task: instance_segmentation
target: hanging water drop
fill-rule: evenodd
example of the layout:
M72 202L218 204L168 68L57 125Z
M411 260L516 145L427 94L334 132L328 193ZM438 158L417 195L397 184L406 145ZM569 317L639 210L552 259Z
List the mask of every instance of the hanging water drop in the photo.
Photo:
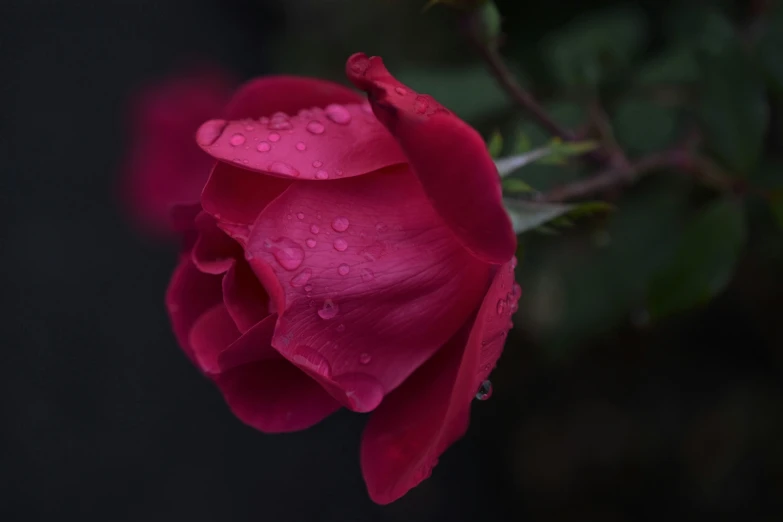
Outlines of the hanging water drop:
M339 306L330 299L326 299L317 313L322 319L326 320L330 320L334 318L338 315L339 311Z
M271 252L277 261L285 270L292 271L296 269L302 264L304 257L304 252L297 242L287 237L281 237L264 241L264 247L267 251Z
M490 380L484 380L480 385L475 396L476 399L480 401L484 401L489 399L492 396L493 390L492 384Z

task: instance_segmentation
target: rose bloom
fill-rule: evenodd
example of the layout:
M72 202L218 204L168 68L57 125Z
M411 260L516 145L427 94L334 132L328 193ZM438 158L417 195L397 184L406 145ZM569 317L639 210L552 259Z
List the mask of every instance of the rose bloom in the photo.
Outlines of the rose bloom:
M426 478L444 450L466 432L472 400L489 392L486 380L501 353L521 291L514 281L516 238L502 204L498 173L479 134L429 96L419 95L390 76L380 58L356 54L347 61L347 76L366 97L340 85L316 79L285 76L260 78L242 86L215 120L202 123L195 141L215 162L198 203L177 209L178 219L189 219L191 233L168 289L166 303L179 344L197 367L217 385L235 416L266 434L309 428L340 408L372 413L361 443L361 465L371 498L378 503L391 503Z

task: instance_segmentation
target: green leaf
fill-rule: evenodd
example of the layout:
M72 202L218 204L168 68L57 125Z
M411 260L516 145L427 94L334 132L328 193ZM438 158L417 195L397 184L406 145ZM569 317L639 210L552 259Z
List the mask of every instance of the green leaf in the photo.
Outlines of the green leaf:
M695 82L698 78L698 63L693 49L685 46L679 46L667 50L656 56L639 68L634 78L635 84L644 86L658 85L687 84Z
M648 292L648 309L652 317L657 318L685 311L693 307L703 304L724 290L730 281L746 238L745 218L743 208L737 201L730 199L722 199L714 202L696 214L685 226L676 251L670 263L652 278Z
M503 180L502 185L504 193L509 194L515 194L528 193L535 192L535 189L528 184L521 180L516 178L509 178Z
M510 216L516 233L520 234L532 229L545 233L556 232L556 227L571 227L574 220L605 213L614 208L605 202L589 202L574 204L562 204L542 203L504 198L504 204ZM542 227L548 222L552 227Z
M702 53L701 65L702 81L701 86L702 96L698 110L707 142L711 150L732 172L734 176L745 177L756 168L763 151L764 138L768 122L768 109L762 77L745 52L738 37L735 33L730 40L714 37L710 46L706 47Z
M632 155L645 154L661 150L672 144L677 140L680 115L677 109L669 107L662 107L650 101L637 99L629 99L621 102L611 110L613 128L616 139L623 149Z
M398 73L398 79L420 93L425 93L431 95L446 107L454 112L467 121L474 121L492 114L507 110L511 104L506 94L497 84L493 77L487 73L483 66L473 66L469 67L446 69L412 69Z
M491 157L496 158L502 153L504 141L502 135L499 131L495 131L490 137L487 145L488 151Z
M559 83L568 87L595 87L608 77L625 68L640 51L645 43L647 30L647 22L643 13L637 9L619 8L597 13L576 19L563 29L546 40L543 47L544 58L551 68L553 76Z
M586 141L564 142L558 139L554 139L550 144L548 148L549 154L543 157L540 161L544 164L564 165L571 157L580 156L588 152L595 150L600 144L594 141Z
M514 229L518 235L532 229L535 229L556 218L563 215L573 209L572 205L562 204L553 204L529 202L505 198L504 204L511 218Z

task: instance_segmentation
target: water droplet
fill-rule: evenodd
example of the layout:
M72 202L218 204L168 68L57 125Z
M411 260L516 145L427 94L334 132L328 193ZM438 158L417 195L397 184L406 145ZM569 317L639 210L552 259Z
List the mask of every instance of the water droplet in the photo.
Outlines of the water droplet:
M311 238L308 238L305 242L308 248L314 248L316 245L316 240Z
M373 271L367 268L362 268L360 272L360 276L362 280L362 281L367 282L372 280L376 277Z
M343 172L342 170L337 169L335 172L337 177L342 177L344 173Z
M335 123L342 125L346 125L350 123L352 119L350 112L343 106L338 104L330 104L325 109L325 113L328 118Z
M325 320L330 320L334 318L338 315L339 311L339 306L330 299L326 299L323 303L321 307L317 312L320 317Z
M347 241L341 238L339 238L334 241L334 249L341 252L345 251L348 247Z
M342 232L346 231L349 227L349 221L346 217L338 216L333 220L332 225L333 229L338 232Z
M341 324L336 327L336 331L340 333L344 332L346 328L344 324Z
M287 176L297 177L300 175L299 171L290 165L286 163L282 162L273 162L268 168L269 172L275 173Z
M215 143L222 134L228 123L226 120L210 120L200 126L197 132L196 138L198 143L203 146L209 146Z
M365 352L362 352L359 356L359 360L360 364L365 365L369 364L370 363L372 359L371 355Z
M299 366L312 371L326 378L331 378L332 370L328 360L321 354L309 346L300 345L293 350L291 357L292 361Z
M323 170L318 170L315 175L316 179L320 180L324 180L328 179L329 176L327 171Z
M313 224L310 228L311 233L316 234L316 235L320 232L320 228L317 225Z
M493 392L492 384L490 380L484 380L480 385L475 396L476 400L484 401L490 398Z
M279 112L273 115L268 124L268 128L271 130L289 130L293 128L293 126L290 121L288 117L285 113Z
M514 283L513 285L511 294L513 298L517 298L521 297L522 293L522 291L521 287L518 283Z
M513 299L509 301L509 310L511 314L513 314L517 312L519 308L519 305L517 299Z
M378 380L371 376L364 374L353 373L351 374L345 374L335 378L334 380L344 391L346 397L350 404L350 409L356 412L363 413L369 412L375 409L381 402L384 395L384 391L383 387Z
M388 227L385 223L381 222L378 222L375 227L377 232L383 233L387 231L388 231Z
M349 265L345 264L341 264L338 268L338 273L343 276L347 275L350 271L350 269Z
M407 90L403 88L398 86L399 87L395 87L395 92L399 95L405 95L407 94Z
M507 306L505 299L500 299L497 303L497 313L498 315L502 315L506 312Z
M421 114L425 114L429 107L429 102L426 97L422 96L418 96L414 103L414 108L417 113Z
M239 146L244 144L246 140L245 136L243 134L239 133L234 133L236 134L233 134L229 141L232 146Z
M279 264L286 270L291 271L295 270L302 264L304 257L304 252L297 242L287 237L278 237L280 238L268 239L264 242L264 247L267 251L271 252Z
M256 146L257 151L262 152L267 152L271 150L271 146L268 142L264 141L262 141Z
M268 139L269 141L274 143L279 141L281 138L280 134L276 133L277 132L273 132L268 135Z
M319 161L320 160L315 160L314 162L313 160L312 166L315 168L319 168L323 166L323 162Z
M325 128L323 124L316 120L314 120L309 122L306 126L306 130L312 134L316 135L320 135L325 132Z
M308 282L312 275L312 270L308 268L298 274L293 278L292 278L290 282L291 286L296 287L302 287Z
M306 144L303 142L298 142L295 146L298 151L302 152L306 150Z

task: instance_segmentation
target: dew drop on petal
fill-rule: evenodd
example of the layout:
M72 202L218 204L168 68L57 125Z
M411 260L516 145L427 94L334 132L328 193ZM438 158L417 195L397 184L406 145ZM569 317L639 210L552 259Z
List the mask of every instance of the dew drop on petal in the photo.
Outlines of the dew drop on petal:
M320 180L324 180L328 179L329 176L327 171L323 170L318 170L315 175L316 179Z
M320 229L317 225L313 224L310 228L310 232L317 235L320 231Z
M256 146L257 151L262 152L267 152L271 150L271 145L266 141L262 141Z
M306 126L306 130L312 134L316 135L320 135L325 132L325 128L323 124L316 120L314 120L309 122Z
M365 365L369 364L370 363L372 359L371 355L365 352L362 352L359 356L359 360L360 364Z
M317 312L320 317L325 320L330 320L334 318L338 315L339 311L339 307L334 301L330 299L326 299L323 303L321 307Z
M347 275L350 271L350 269L349 265L342 263L344 264L339 265L338 269L338 273L343 276Z
M331 378L332 372L331 366L326 358L314 349L308 346L300 345L293 350L291 359L296 365L312 371L326 378Z
M480 385L475 396L476 399L480 401L484 401L490 398L493 392L492 384L490 380L484 380Z
M497 304L497 313L498 315L502 315L506 312L507 306L506 300L504 299L500 299Z
M378 380L369 375L354 373L349 374L345 374L335 378L334 380L344 391L345 395L349 402L351 410L362 413L370 412L376 408L382 402L384 395L384 391L383 387Z
M511 294L513 298L517 299L522 296L522 291L521 287L518 283L514 283L512 288L512 292Z
M306 144L303 142L298 142L295 146L298 151L302 152L306 150Z
M299 212L297 213L297 217L299 220L303 220L305 218L305 214L303 212Z
M310 292L313 290L313 285L311 284L307 284L304 286L304 290L309 293Z
M323 162L319 161L320 160L315 160L314 162L313 160L312 166L315 168L319 168L323 166Z
M277 238L264 240L264 248L271 253L277 261L285 270L292 271L296 269L302 264L304 257L304 250L293 240L286 237L281 237Z
M343 106L338 104L329 104L325 109L325 113L327 117L333 122L342 125L346 125L350 123L352 119L350 112Z
M338 232L342 232L346 231L349 227L349 221L346 217L340 216L334 219L332 223L332 228Z
M290 282L291 286L296 287L302 287L308 282L312 275L312 269L306 268L298 274L292 278Z
M316 245L316 240L311 238L308 238L305 242L308 248L314 248Z
M335 250L342 252L346 250L348 247L347 241L341 238L339 238L335 240L333 245Z
M299 171L290 165L286 163L277 161L270 164L267 170L270 172L287 176L297 177L300 175Z
M215 143L222 134L228 123L226 120L210 120L200 126L197 132L196 138L198 143L203 146L209 146Z
M279 141L281 138L280 134L276 133L277 132L273 132L268 135L268 139L269 141L274 143Z
M232 146L239 146L244 144L246 140L245 136L243 134L239 133L234 133L236 134L233 134L229 141Z

